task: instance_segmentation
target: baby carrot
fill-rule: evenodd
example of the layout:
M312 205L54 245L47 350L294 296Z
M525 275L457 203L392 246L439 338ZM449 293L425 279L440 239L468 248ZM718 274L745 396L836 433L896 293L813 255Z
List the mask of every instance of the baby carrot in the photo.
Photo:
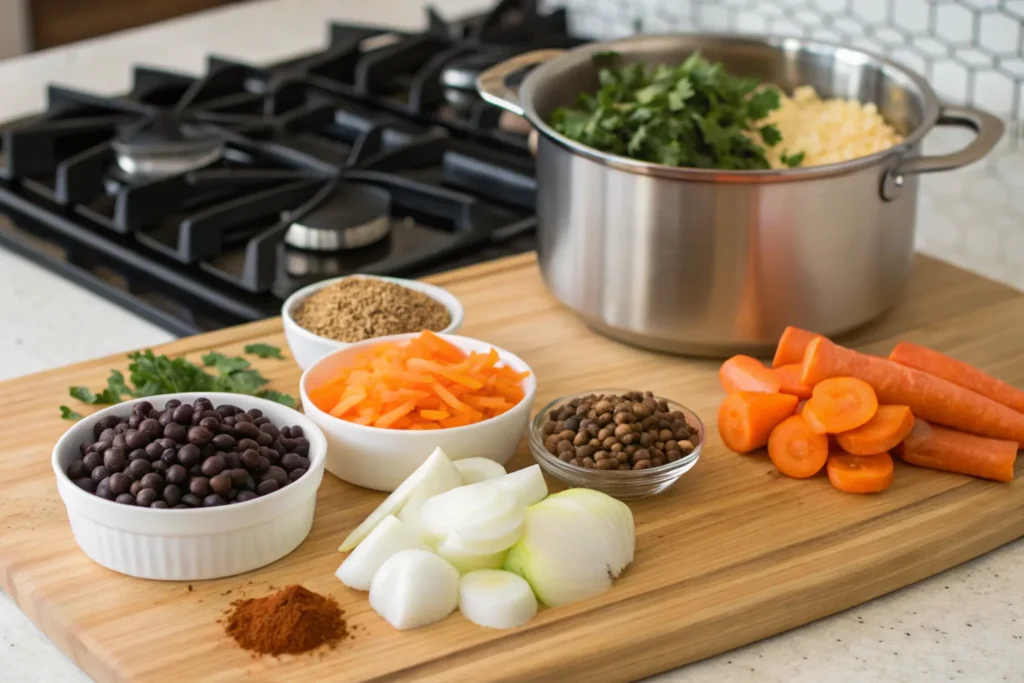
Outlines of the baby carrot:
M887 359L875 357L839 346L824 338L812 340L806 351L802 371L803 383L816 383L826 378L846 376L857 377L872 385L881 403L908 406L915 417L967 432L998 439L1008 439L1024 445L1024 415L993 400L926 372L904 366Z
M782 422L772 431L768 443L768 454L773 463L782 474L795 478L808 478L814 476L825 466L829 452L828 438L823 434L819 434L813 431L801 415L793 415Z
M760 361L748 356L738 355L730 358L723 363L719 370L719 380L727 393L738 391L758 391L768 393L777 393L781 386L770 369L766 368Z
M816 432L833 434L857 428L868 422L877 412L878 402L875 392L870 385L862 380L850 377L834 377L823 381L815 385L812 394L802 412L809 426Z
M1014 467L1018 446L1017 442L980 437L929 424L920 419L915 422L913 431L904 441L899 451L901 458L907 463L922 467L968 475L1003 482L1012 482L1014 475Z
M780 393L791 394L802 399L806 399L811 397L813 388L812 386L801 383L801 374L802 368L800 363L795 363L791 364L783 365L773 368L771 371L780 384Z
M966 363L929 348L907 342L900 342L889 355L889 359L902 365L926 372L987 397L1024 414L1024 391L1002 381Z
M741 391L729 394L720 405L718 415L718 429L723 442L729 449L739 453L748 453L766 445L773 429L792 414L798 401L797 397L791 395Z
M797 327L787 326L780 337L771 367L776 368L785 365L801 363L806 349L811 340L821 335Z
M914 425L914 418L910 409L905 406L881 405L874 416L865 424L857 428L836 434L835 439L840 448L849 454L866 456L889 451L896 447L910 433Z
M887 489L893 481L894 467L891 456L886 452L870 455L854 455L835 453L829 455L826 468L830 483L838 490L849 493L876 493Z

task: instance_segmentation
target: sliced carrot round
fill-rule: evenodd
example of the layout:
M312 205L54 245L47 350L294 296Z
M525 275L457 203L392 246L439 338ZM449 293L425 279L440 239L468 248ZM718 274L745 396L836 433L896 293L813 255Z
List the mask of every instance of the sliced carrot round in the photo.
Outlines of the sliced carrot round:
M809 478L818 473L828 460L829 446L827 437L812 430L802 415L793 415L776 426L769 437L768 446L769 457L781 473L794 478Z
M893 460L887 452L871 455L854 455L835 453L829 455L827 463L827 472L830 483L837 489L849 493L874 493L883 491L889 487L893 481L894 469Z
M824 380L815 385L812 395L801 413L812 429L820 434L845 432L866 424L877 412L878 402L874 389L866 382L852 377L838 377Z
M865 424L852 430L835 434L836 443L846 452L855 455L870 455L891 451L904 440L914 427L914 418L908 406L883 405L878 407L876 414Z

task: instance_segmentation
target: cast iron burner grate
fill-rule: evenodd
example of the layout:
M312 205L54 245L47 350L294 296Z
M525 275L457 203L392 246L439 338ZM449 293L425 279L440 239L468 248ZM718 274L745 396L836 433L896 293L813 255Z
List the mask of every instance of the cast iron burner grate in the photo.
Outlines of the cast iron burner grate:
M535 188L533 165L521 133L504 129L498 110L483 104L470 90L476 72L522 50L582 43L565 32L565 12L539 13L531 0L505 0L488 14L452 24L431 11L427 30L416 35L377 27L332 25L328 50L269 67L255 67L210 57L206 76L199 78L147 67L135 67L132 91L120 97L105 97L51 85L45 114L4 127L0 146L0 212L12 220L0 223L0 243L182 335L273 315L288 294L316 280L354 272L416 276L533 248Z

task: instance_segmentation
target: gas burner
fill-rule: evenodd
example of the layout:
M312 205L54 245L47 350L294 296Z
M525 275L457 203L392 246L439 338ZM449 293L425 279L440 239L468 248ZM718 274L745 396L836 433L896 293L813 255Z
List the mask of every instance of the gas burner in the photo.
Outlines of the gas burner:
M294 216L284 213L281 220L291 223L283 239L288 246L315 252L328 252L355 249L370 245L386 237L391 232L390 195L385 191L375 187L341 182L330 184L309 203L310 208Z
M221 138L182 121L176 113L168 111L158 111L142 122L124 127L111 143L118 167L130 177L155 179L196 170L212 164L221 159L224 152L224 143Z

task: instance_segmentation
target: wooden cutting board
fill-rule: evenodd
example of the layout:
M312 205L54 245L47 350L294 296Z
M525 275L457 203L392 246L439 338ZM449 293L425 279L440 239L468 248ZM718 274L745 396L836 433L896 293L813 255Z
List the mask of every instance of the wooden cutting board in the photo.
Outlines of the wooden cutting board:
M50 471L50 449L67 424L57 418L68 385L102 386L110 367L124 367L124 357L105 358L1 383L0 391L0 584L42 630L97 681L278 681L624 681L650 675L748 643L850 607L936 573L1024 535L1024 483L999 484L898 465L893 488L878 496L851 496L832 489L824 477L802 482L780 477L763 455L741 456L726 452L715 432L716 407L722 396L712 362L677 358L633 349L591 333L546 293L531 255L486 264L432 278L460 297L466 306L465 333L517 352L534 368L540 383L535 408L562 394L613 385L648 390L682 401L704 418L711 435L704 457L675 487L655 498L633 503L638 535L636 561L609 593L574 605L544 610L527 626L509 633L478 628L457 615L420 631L396 632L369 609L365 594L347 590L332 575L342 558L336 545L383 497L325 475L311 535L296 552L271 566L243 576L193 584L151 582L121 576L93 564L76 548ZM1024 384L1024 295L936 261L918 257L906 303L847 343L884 354L898 338L932 345L1020 386ZM295 582L339 599L354 636L330 652L298 657L253 659L226 639L217 620L231 601ZM233 355L256 339L285 346L279 322L275 319L172 342L158 351L195 357L211 348ZM265 361L258 364L278 389L296 394L299 370L289 362ZM530 463L524 446L511 466Z

